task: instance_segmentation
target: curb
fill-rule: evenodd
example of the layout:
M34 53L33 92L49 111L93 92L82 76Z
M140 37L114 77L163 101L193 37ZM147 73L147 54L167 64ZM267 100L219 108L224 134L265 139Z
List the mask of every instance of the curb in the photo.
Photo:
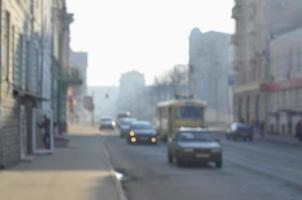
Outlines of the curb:
M102 140L103 143L105 148L105 152L107 164L110 170L110 172L115 184L119 197L120 200L128 200L128 199L124 191L121 183L116 176L116 173L112 164L107 147L107 145L106 145L104 140Z

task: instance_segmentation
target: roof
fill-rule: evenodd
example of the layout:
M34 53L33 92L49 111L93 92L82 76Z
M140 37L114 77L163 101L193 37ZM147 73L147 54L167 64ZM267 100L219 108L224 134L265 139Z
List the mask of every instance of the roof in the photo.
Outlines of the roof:
M122 122L136 121L136 118L132 117L124 117L126 118L122 118L121 121Z
M206 106L206 103L203 102L199 100L195 99L176 99L172 100L158 103L158 105L156 106L160 107L173 106L171 105L178 106L183 106L187 105L198 106Z
M151 123L147 121L136 121L131 124L135 125L151 125Z
M189 131L187 132L195 132L208 131L208 129L196 127L181 127L177 130L183 132Z

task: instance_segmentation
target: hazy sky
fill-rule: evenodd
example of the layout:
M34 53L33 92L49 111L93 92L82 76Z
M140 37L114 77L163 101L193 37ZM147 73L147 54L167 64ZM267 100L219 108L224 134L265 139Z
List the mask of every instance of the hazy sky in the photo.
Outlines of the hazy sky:
M148 84L152 83L155 75L158 75L177 64L188 64L188 37L192 28L197 27L203 32L211 30L233 33L234 27L234 23L231 17L231 10L235 0L67 0L69 12L75 13L75 21L71 27L72 35L71 48L77 51L88 51L89 57L88 83L90 86L105 85L118 85L120 74L130 70L137 70L144 73Z

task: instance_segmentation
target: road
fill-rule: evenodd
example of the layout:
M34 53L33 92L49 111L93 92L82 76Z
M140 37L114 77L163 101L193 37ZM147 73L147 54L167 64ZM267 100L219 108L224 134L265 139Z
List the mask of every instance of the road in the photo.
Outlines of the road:
M217 169L213 166L191 166L183 168L179 168L174 165L168 164L166 157L166 144L160 144L156 146L146 145L129 145L114 132L103 132L102 137L110 157L111 162L115 170L125 175L122 184L129 200L164 200L171 199L175 200L179 199L184 200L232 200L236 199L245 200L302 200L302 148L293 146L276 144L264 141L246 142L237 142L221 140L224 151L224 165L222 169Z

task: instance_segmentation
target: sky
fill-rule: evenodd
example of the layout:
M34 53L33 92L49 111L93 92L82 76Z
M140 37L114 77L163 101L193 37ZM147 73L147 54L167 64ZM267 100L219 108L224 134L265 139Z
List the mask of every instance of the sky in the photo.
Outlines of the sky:
M231 11L234 4L234 0L67 0L67 7L69 12L74 13L74 21L71 27L71 48L75 51L87 51L89 56L88 77L88 86L118 86L121 74L131 70L137 70L145 74L147 84L152 84L155 76L159 75L178 64L187 64L189 59L188 53L189 37L191 31L194 27L198 27L203 33L211 30L232 33L234 32L234 22L231 18Z

